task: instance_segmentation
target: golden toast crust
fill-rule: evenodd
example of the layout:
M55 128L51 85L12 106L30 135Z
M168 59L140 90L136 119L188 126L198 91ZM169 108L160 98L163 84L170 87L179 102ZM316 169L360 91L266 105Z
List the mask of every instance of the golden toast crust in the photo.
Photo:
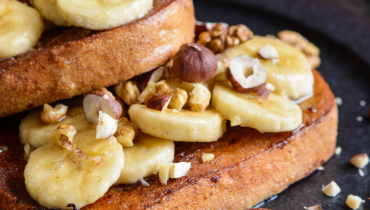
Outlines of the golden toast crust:
M194 29L195 21L193 4L191 0L154 0L154 8L144 17L122 26L104 31L95 31L79 28L59 28L45 34L41 40L39 48L12 59L5 60L0 62L0 118L34 108L43 104L73 97L99 88L113 85L160 66L172 58L182 44L190 42L194 39Z
M177 179L170 179L167 185L161 185L156 175L145 179L151 185L147 187L140 184L114 186L101 198L93 204L87 206L82 209L243 209L251 207L259 202L284 190L291 184L307 176L332 156L336 142L338 116L334 96L329 87L320 75L314 70L315 81L314 96L300 104L303 111L303 127L295 132L273 133L262 134L253 129L238 127L229 128L221 139L216 142L206 143L182 143L176 142L175 162L185 161L193 164L187 176ZM0 209L44 209L31 199L26 190L24 182L23 173L26 163L23 157L23 148L18 139L18 131L17 127L21 116L15 116L0 120L0 146L7 146L8 150L0 155ZM212 153L216 156L211 162L202 163L202 153Z

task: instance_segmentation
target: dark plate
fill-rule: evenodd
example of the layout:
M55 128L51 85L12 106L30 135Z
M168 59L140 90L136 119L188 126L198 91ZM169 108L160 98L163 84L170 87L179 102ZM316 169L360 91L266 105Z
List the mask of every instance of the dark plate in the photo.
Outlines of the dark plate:
M361 177L358 170L348 162L351 156L360 153L370 153L370 120L367 114L370 103L370 22L335 6L320 1L310 0L227 0L194 0L197 19L201 21L216 22L225 22L231 24L246 24L254 33L259 35L274 34L283 29L298 31L321 49L322 64L318 69L329 84L334 94L342 99L343 104L339 106L339 124L337 145L342 147L343 151L339 156L334 156L324 165L325 171L316 171L306 178L291 186L275 199L264 202L261 207L279 210L304 209L303 206L312 206L320 203L324 210L344 210L351 209L344 204L349 194L357 195L366 201L359 209L370 209L370 164L363 169L365 176ZM342 190L340 194L334 198L326 197L320 189L334 179ZM368 102L365 106L360 106L360 101ZM357 121L358 116L363 117L363 121Z

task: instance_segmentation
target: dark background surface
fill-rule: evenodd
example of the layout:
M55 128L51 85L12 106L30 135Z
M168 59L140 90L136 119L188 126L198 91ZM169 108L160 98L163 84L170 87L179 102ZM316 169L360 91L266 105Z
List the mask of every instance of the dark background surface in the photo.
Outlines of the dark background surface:
M359 209L364 210L370 210L370 164L363 169L365 176L361 177L357 169L349 163L349 158L358 153L370 153L370 120L367 114L370 102L370 1L359 0L259 0L194 0L197 20L212 22L225 22L231 24L237 24L242 23L248 26L257 35L274 34L281 30L286 29L298 31L321 49L322 64L318 69L329 84L334 94L342 99L343 103L339 108L338 146L342 146L343 152L338 156L334 156L324 165L325 171L316 171L306 178L291 186L272 201L265 201L262 207L277 210L304 209L303 206L312 206L320 203L324 210L349 210L345 203L346 199L349 194L357 195L366 201ZM336 181L343 191L333 199L322 194L321 188L332 180ZM367 105L361 106L360 101L365 101ZM362 122L357 120L358 116L363 118Z

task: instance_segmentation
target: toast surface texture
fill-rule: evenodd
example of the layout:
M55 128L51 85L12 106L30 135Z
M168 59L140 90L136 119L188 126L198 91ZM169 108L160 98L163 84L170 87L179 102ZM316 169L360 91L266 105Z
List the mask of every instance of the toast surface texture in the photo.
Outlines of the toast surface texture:
M131 185L119 185L111 187L107 193L95 203L81 209L243 209L252 207L263 200L281 192L291 184L309 175L332 156L336 143L338 115L333 93L320 74L314 71L315 81L314 96L300 104L303 111L303 126L295 132L273 133L266 133L262 134L253 129L240 127L228 127L228 131L217 142L205 143L175 143L175 162L191 162L192 166L187 175L178 179L170 179L167 185L161 185L156 175L145 179L151 186L146 187L138 183ZM6 146L7 150L0 154L0 209L45 209L32 200L25 188L23 173L26 163L23 157L23 147L19 142L18 127L21 116L16 115L11 117L0 120L0 146ZM216 157L211 161L203 164L201 156L205 153L213 153Z
M195 18L193 5L191 0L154 0L154 8L144 17L119 27L104 31L94 31L76 27L58 28L43 34L38 48L13 59L8 59L0 62L0 118L34 108L43 104L73 97L96 89L113 85L155 68L170 60L182 44L192 42L194 35Z

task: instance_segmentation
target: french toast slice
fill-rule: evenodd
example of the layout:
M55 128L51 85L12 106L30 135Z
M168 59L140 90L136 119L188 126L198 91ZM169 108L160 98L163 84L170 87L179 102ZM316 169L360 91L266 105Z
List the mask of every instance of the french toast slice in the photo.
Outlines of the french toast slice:
M332 156L336 143L338 115L333 93L319 73L314 70L315 84L313 97L299 104L303 112L303 125L294 132L272 133L260 133L256 130L250 128L236 127L228 127L226 133L217 142L205 143L175 143L175 162L191 162L191 168L187 175L178 179L170 179L167 185L162 185L156 175L145 179L151 185L147 187L139 183L130 185L119 185L111 187L105 195L94 203L86 206L81 209L243 209L252 207L263 200L281 192L291 184L307 176ZM23 157L23 147L19 141L18 132L18 126L22 115L17 115L0 120L0 148L5 146L7 150L0 154L0 209L45 209L37 204L27 193L24 182L23 173L26 163ZM205 163L201 162L203 153L212 153L216 156L212 161Z
M14 58L0 61L0 118L34 108L43 104L73 97L96 89L113 85L153 69L165 63L171 59L182 44L192 42L194 38L194 29L195 21L193 4L191 0L154 0L152 10L144 17L119 27L103 31L96 31L73 27L60 27L48 32L44 33L37 48Z

